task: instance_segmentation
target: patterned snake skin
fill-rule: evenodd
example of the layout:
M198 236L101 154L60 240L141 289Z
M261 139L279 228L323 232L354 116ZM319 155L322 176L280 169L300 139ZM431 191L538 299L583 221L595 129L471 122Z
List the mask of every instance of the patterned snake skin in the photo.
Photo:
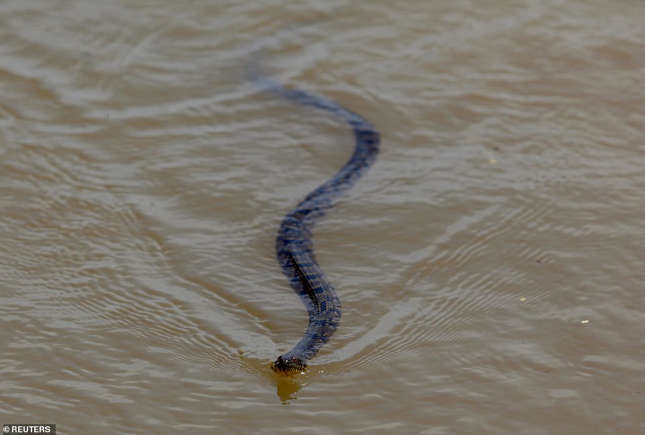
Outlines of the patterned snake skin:
M277 259L295 292L300 296L309 314L309 324L301 340L289 351L278 357L271 367L276 371L286 373L304 370L307 361L315 356L319 350L328 340L337 328L341 315L341 305L333 286L328 282L315 257L311 237L311 231L316 221L331 207L336 199L353 185L375 160L378 152L380 137L374 126L358 114L354 113L331 100L299 90L286 88L276 81L269 79L254 71L252 78L259 85L266 90L300 104L328 111L347 122L353 130L355 141L354 153L344 166L331 178L310 193L292 210L282 220L276 241Z

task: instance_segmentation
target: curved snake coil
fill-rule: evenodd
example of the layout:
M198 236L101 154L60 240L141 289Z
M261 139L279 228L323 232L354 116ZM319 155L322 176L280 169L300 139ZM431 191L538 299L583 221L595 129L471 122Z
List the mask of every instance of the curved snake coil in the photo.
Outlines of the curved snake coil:
M276 241L277 259L295 292L299 295L309 314L309 324L301 340L289 351L279 356L271 366L275 371L287 373L304 370L307 361L315 356L324 343L328 340L337 328L341 315L341 305L333 286L329 283L315 258L311 237L311 231L315 223L333 204L334 200L351 187L370 166L377 157L380 138L379 134L369 122L359 115L326 98L295 89L289 89L277 82L254 72L253 77L254 81L266 90L300 104L328 111L347 122L352 129L355 137L355 149L349 160L335 175L306 196L299 204L284 217L279 229Z

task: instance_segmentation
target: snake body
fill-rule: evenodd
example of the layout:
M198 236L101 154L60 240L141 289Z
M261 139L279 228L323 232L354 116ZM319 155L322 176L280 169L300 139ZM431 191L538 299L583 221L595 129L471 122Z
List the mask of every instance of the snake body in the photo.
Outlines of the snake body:
M314 357L335 331L339 323L341 315L341 304L334 288L328 281L315 258L311 236L311 231L316 221L333 205L334 201L354 184L375 160L378 153L380 137L374 126L361 116L326 98L296 89L290 89L275 81L256 74L254 78L264 89L302 105L314 107L328 112L343 120L352 128L355 140L355 146L353 154L343 167L331 178L311 192L292 210L282 220L276 240L276 249L277 259L292 288L299 296L307 309L309 317L308 326L302 338L292 349L278 357L271 367L276 371L288 373L305 369L307 361Z

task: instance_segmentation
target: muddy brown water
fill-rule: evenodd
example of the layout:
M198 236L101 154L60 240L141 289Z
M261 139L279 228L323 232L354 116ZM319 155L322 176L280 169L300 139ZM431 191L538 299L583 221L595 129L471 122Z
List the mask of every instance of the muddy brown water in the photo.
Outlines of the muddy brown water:
M4 0L0 6L0 423L55 423L62 434L236 433L645 434L645 4L640 1L370 1L230 1ZM320 222L313 232L317 257L343 302L342 325L305 374L289 379L274 376L267 364L299 339L307 321L304 307L287 284L274 257L274 238L282 215L345 162L354 144L348 127L331 116L260 92L244 78L245 67L260 53L273 78L334 99L369 119L382 133L382 151L374 167Z

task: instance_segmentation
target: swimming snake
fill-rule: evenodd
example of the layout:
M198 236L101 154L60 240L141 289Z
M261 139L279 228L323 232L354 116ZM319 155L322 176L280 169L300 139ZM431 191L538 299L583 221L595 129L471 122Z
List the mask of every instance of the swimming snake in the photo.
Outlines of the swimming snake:
M380 137L374 126L361 116L345 108L332 100L297 89L288 88L254 70L251 76L255 83L267 91L302 105L314 107L328 112L343 120L352 128L355 140L355 146L353 154L343 167L331 178L311 192L292 210L283 219L279 228L276 243L277 259L292 288L299 296L307 309L309 317L308 327L299 342L290 350L277 358L271 367L277 372L289 373L304 370L308 360L314 357L323 345L327 342L338 326L341 315L341 304L334 288L328 281L315 258L311 236L311 231L316 221L331 207L336 199L353 185L375 160L378 153Z

